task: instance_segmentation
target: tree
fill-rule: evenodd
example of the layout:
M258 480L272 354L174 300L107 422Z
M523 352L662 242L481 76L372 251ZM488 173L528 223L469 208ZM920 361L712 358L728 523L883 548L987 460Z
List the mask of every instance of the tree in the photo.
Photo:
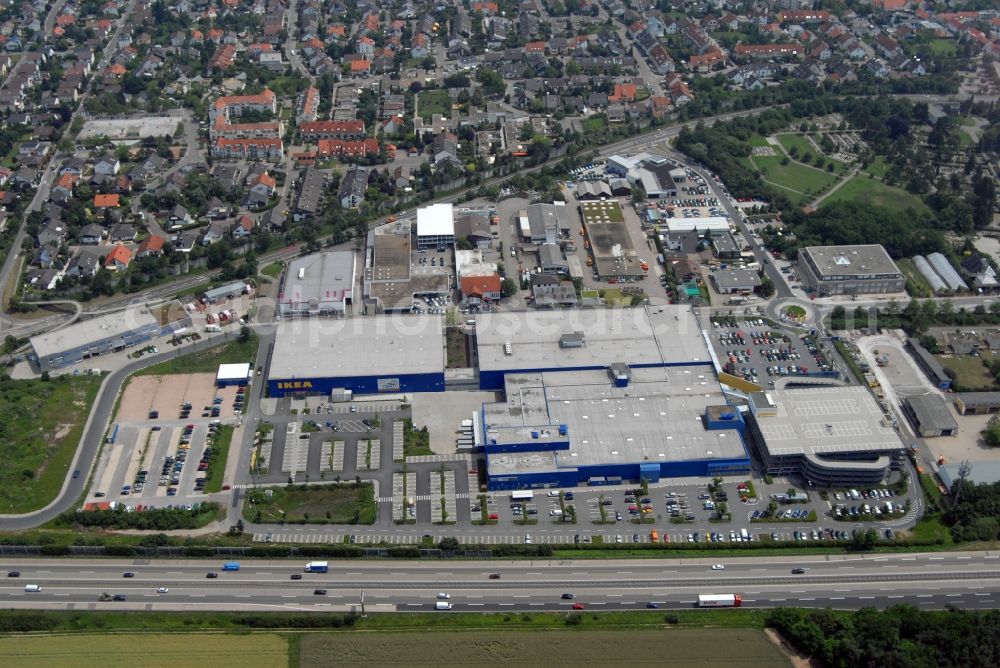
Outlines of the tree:
M460 549L460 544L457 538L453 537L444 537L439 541L438 546L439 549L445 551L456 551Z
M502 282L501 289L503 297L510 297L516 294L519 289L516 282L510 278L505 278Z

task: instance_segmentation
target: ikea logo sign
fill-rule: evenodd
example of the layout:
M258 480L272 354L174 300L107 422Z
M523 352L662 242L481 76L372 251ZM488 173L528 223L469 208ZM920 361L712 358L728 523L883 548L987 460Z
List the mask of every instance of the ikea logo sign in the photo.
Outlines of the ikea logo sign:
M311 381L289 381L287 382L281 382L277 383L277 388L282 390L297 389L311 389L313 385Z

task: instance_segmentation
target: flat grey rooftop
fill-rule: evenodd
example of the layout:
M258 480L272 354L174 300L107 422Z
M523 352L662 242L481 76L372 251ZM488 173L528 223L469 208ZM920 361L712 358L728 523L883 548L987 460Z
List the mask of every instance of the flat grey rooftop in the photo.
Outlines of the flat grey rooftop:
M355 268L355 256L353 251L328 251L297 258L290 262L286 271L283 292L280 301L285 302L300 303L315 300L320 302L343 299L345 293L351 292L353 288Z
M899 270L882 245L866 245L820 246L812 246L804 248L800 251L808 256L823 279L832 280L842 276L858 276L899 275Z
M486 405L487 435L500 441L521 442L531 439L531 431L539 431L540 439L558 440L558 425L565 424L569 428L570 449L547 453L503 454L489 455L490 474L547 471L562 468L648 462L733 459L747 457L746 450L736 430L706 430L702 418L707 406L725 404L725 399L712 372L699 375L697 368L637 369L628 388L614 388L607 373L602 371L583 371L536 374L512 374L507 377L507 403Z
M159 324L155 317L148 312L134 309L128 309L121 312L113 313L82 321L61 329L31 337L30 342L36 354L41 358L119 337L138 330L159 331Z
M436 315L405 314L326 320L286 320L279 323L268 378L277 379L364 376L398 374L444 373L444 357L443 319Z
M758 415L757 422L771 455L829 455L870 452L883 454L903 449L903 443L866 388L858 387L822 387L801 389L773 390L764 393L775 404L776 416Z
M483 371L498 370L541 370L588 367L606 367L613 363L622 362L634 366L660 366L672 364L703 364L711 362L705 337L690 306L670 305L617 309L592 309L550 312L494 312L476 315L477 348L480 367ZM585 345L578 348L561 348L559 342L561 335L581 331L584 335ZM510 356L505 351L506 342L510 343Z
M916 395L907 397L906 401L919 423L921 427L937 430L958 430L958 423L952 415L945 400L937 394L930 394L926 395Z

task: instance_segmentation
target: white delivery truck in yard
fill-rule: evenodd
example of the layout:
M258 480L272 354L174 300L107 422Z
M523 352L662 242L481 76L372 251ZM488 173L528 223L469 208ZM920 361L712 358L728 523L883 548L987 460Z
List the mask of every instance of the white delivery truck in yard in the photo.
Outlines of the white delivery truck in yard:
M324 561L314 561L306 564L303 572L310 573L325 573L329 571L328 562Z

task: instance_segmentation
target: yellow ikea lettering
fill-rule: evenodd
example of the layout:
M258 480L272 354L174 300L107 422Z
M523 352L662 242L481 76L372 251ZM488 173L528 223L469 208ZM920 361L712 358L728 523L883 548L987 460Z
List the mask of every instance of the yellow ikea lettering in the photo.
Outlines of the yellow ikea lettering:
M278 389L311 389L313 386L311 381L295 381L291 382L278 382Z

